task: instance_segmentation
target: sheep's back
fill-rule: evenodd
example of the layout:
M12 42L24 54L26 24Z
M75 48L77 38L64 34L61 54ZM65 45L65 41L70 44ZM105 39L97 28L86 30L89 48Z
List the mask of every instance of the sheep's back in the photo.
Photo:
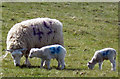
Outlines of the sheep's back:
M63 40L62 27L62 23L57 20L53 19L45 18L35 18L37 19L33 19L21 22L22 23L18 23L13 26L8 33L7 40L7 49L13 49L22 48L26 47L26 48L30 49L34 47L42 47L48 45L55 44L59 44L63 45ZM24 47L21 47L22 46Z

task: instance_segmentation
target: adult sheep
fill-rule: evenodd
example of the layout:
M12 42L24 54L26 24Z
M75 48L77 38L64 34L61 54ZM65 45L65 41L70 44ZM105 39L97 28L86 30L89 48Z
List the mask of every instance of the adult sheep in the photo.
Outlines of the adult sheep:
M59 44L63 46L64 45L63 42L63 37L62 28L63 26L61 22L55 19L45 18L34 18L36 19L32 19L24 21L23 21L20 23L15 24L10 30L8 33L7 38L7 42L6 40L7 46L7 51L8 51L13 55L11 55L14 60L14 65L16 66L20 66L20 60L23 55L24 55L26 59L25 61L25 65L28 66L30 65L30 63L28 59L29 52L31 48L40 48L44 46L55 44Z

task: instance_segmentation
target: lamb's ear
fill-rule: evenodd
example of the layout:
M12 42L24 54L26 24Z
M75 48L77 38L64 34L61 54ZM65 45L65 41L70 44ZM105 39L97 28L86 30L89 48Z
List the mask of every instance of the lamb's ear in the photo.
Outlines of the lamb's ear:
M93 62L96 62L96 59L93 59Z
M90 61L87 63L92 64Z

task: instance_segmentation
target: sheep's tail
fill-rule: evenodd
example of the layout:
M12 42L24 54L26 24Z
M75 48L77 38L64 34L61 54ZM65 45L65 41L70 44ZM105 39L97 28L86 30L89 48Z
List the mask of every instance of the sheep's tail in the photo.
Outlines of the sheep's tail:
M116 50L114 50L115 56L114 55L114 60L116 60L116 56L117 54Z
M0 59L4 59L8 54L10 52L6 52L6 54L1 56Z

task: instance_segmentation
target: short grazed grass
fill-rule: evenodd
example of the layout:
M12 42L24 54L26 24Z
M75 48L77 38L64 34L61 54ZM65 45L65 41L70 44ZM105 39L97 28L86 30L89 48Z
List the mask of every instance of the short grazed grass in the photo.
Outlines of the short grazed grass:
M13 64L13 60L9 53L8 55L2 62L2 66L1 66L3 70L0 74L4 77L118 77L118 61L117 62L117 71L115 72L110 70L111 66L109 61L105 61L103 64L103 68L101 71L98 69L98 65L95 66L94 70L89 70L86 65L87 63L92 57L95 51L104 48L111 47L117 50L118 53L118 3L80 3L82 2L76 3L67 3L69 2L57 3L53 2L51 3L45 2L39 3L23 3L17 2L19 3L8 2L10 3L2 3L2 39L0 45L2 46L2 50L6 49L6 40L7 34L11 27L15 24L24 20L40 17L45 17L54 18L60 20L63 24L64 44L67 51L66 57L65 59L66 65L66 69L62 70L58 70L56 69L57 65L57 61L55 60L51 60L51 65L52 69L51 70L41 69L39 68L41 60L36 58L30 59L30 61L33 67L29 68L25 68L15 67ZM21 64L23 64L25 59L24 56L21 60ZM5 54L4 50L2 54ZM118 56L117 59L118 60Z

